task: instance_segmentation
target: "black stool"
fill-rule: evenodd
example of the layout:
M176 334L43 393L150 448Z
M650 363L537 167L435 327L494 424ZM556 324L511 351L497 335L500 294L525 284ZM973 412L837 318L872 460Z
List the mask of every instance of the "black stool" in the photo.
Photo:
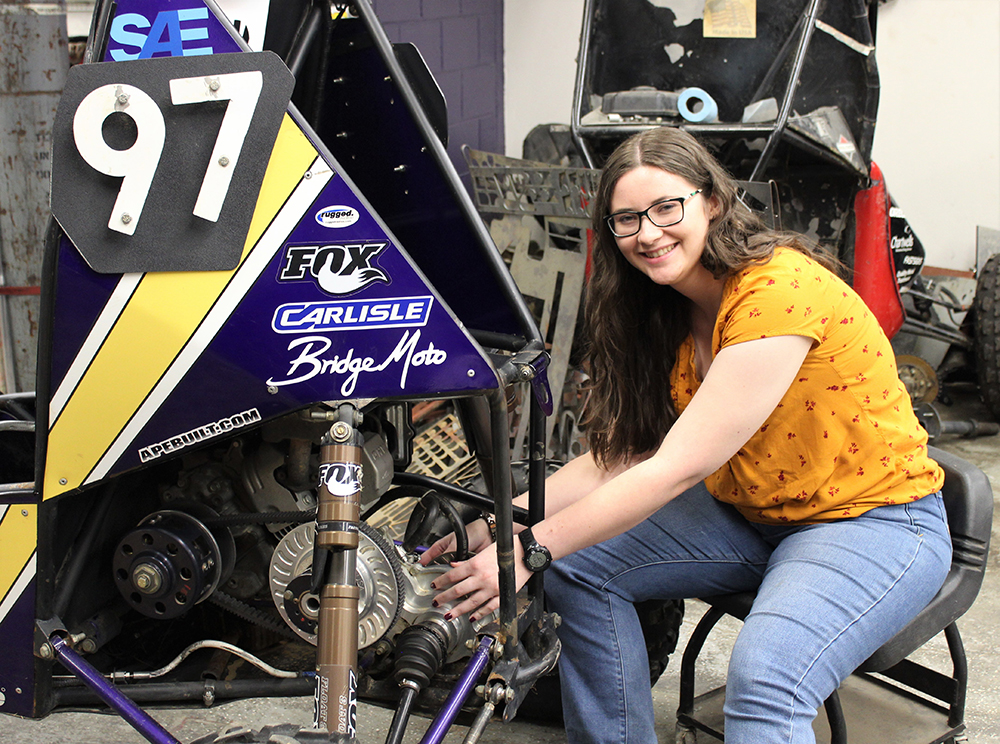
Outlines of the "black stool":
M941 714L947 726L943 731L935 730L929 742L951 742L965 731L964 717L968 672L965 651L956 622L971 606L981 587L987 559L992 524L993 500L991 487L984 473L959 457L932 447L929 452L945 471L943 493L953 545L953 558L951 568L940 591L914 619L854 672L878 685ZM682 657L676 742L687 744L695 741L695 731L703 731L720 740L725 739L720 724L704 713L722 700L724 688L719 688L696 698L694 692L696 660L712 628L725 615L746 619L756 595L755 591L702 598L711 606L694 630ZM943 630L953 666L951 677L905 658ZM831 744L847 744L847 731L839 695L836 690L824 703L831 729Z

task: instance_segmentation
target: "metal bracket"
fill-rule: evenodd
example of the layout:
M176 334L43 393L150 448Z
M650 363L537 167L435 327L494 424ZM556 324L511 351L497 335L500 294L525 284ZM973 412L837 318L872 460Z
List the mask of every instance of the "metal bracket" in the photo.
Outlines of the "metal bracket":
M553 400L547 372L550 357L549 353L530 344L527 348L514 354L498 371L504 386L520 382L530 382L536 399L547 415L551 415L553 408Z

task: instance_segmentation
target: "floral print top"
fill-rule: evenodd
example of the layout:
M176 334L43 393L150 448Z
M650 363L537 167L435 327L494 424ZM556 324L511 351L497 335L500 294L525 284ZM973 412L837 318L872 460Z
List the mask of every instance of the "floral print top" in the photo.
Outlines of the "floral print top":
M766 422L724 466L706 479L706 486L716 498L735 505L748 520L765 523L818 522L856 516L877 506L916 500L941 489L944 471L927 455L927 436L912 411L910 399L898 376L891 345L864 302L847 284L806 255L789 248L778 248L769 262L749 267L728 278L713 336L713 358L723 347L749 340L782 335L802 335L815 341L794 381ZM699 386L695 371L693 339L689 336L680 348L670 380L673 402L679 415L689 403Z

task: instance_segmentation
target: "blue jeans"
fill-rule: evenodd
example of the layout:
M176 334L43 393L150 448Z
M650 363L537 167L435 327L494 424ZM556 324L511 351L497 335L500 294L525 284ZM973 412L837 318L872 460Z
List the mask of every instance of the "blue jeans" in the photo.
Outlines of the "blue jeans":
M909 622L930 601L944 581L952 556L943 501L939 493L907 504L878 507L861 516L830 523L795 526L769 526L748 522L732 507L713 499L701 484L682 494L631 531L556 561L546 573L545 587L550 609L563 616L559 634L564 647L559 666L568 741L649 744L656 741L647 655L633 603L650 599L689 598L758 589L757 599L739 634L729 662L725 709L726 744L813 743L812 722L820 705L848 675Z

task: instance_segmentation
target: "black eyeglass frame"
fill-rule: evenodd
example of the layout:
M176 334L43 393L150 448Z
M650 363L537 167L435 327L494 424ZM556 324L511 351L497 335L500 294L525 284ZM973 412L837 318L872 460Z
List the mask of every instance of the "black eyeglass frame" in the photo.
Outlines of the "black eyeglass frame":
M646 217L654 226L664 228L679 224L684 218L685 213L684 208L687 201L697 194L702 193L703 189L698 189L685 196L660 200L642 211L621 210L605 217L605 221L612 234L617 238L633 237L641 230L641 217ZM679 219L666 224L660 224L654 220L649 211L668 202L675 202L679 204L681 209L681 215ZM617 233L613 225L613 220L618 216L627 214L637 216L636 228L634 232L623 234Z

